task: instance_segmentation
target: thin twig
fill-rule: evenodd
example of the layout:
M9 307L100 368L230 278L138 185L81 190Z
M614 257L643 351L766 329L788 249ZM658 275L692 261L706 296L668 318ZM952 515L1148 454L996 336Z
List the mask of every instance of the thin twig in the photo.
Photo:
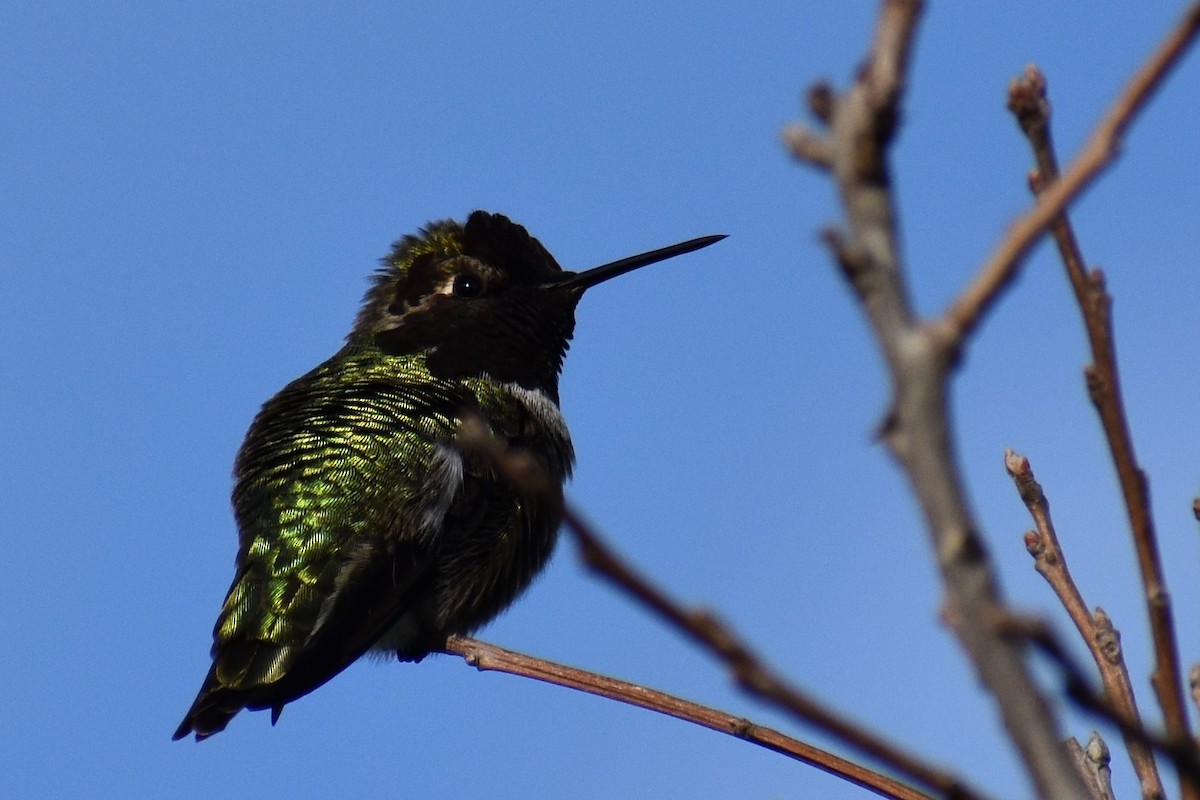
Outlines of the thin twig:
M884 0L871 49L852 86L829 100L829 125L834 174L848 221L847 232L826 232L826 239L866 312L885 357L893 386L893 399L881 436L901 465L920 504L945 586L947 615L983 684L994 695L1010 738L1016 746L1040 796L1087 799L1086 791L1062 750L1057 723L1027 664L1024 642L1000 634L991 622L1005 611L991 564L968 502L958 466L948 414L948 385L963 338L943 336L944 320L925 324L915 316L900 258L887 154L901 110L907 67L921 6L916 0Z
M1200 663L1195 663L1190 668L1188 674L1190 692L1192 700L1199 713L1200 711Z
M1089 612L1081 593L1071 575L1050 515L1049 503L1026 458L1010 450L1005 454L1005 465L1034 521L1037 531L1026 533L1026 546L1035 561L1035 568L1047 581L1064 607L1090 651L1099 671L1104 690L1104 699L1128 719L1140 720L1133 689L1123 655L1119 633L1101 609L1097 608L1095 615ZM1155 800L1166 796L1154 758L1149 748L1135 737L1125 735L1125 745L1141 786L1142 796L1148 800Z
M1147 746L1169 758L1179 773L1186 778L1185 785L1189 782L1200 782L1200 756L1192 739L1186 736L1182 738L1156 733L1146 728L1140 720L1129 717L1110 703L1093 688L1085 672L1044 622L1038 619L1010 616L995 620L996 629L1010 636L1026 640L1034 644L1057 664L1063 673L1066 695L1081 707L1110 721L1125 735L1132 736Z
M784 143L791 153L797 160L823 170L829 169L831 165L831 155L828 138L803 125L796 124L787 126L783 132Z
M458 656L481 671L497 671L534 679L657 712L744 740L822 770L884 797L896 800L931 800L930 796L889 777L788 736L778 731L716 709L636 684L523 654L467 637L451 636L443 647L443 652Z
M813 723L941 795L956 800L986 800L984 795L973 791L953 775L937 770L825 709L771 673L732 633L707 612L684 610L615 555L568 504L562 504L563 525L577 536L583 561L723 658L733 670L739 684L748 692L795 714L801 720ZM523 448L510 448L507 441L494 435L482 419L468 414L461 424L455 443L463 452L485 457L517 492L546 502L545 496L553 494L544 467ZM590 687L607 680L611 689L624 682L576 671L573 684L561 677L568 668L509 652L513 659L526 658L525 666L532 677L594 693ZM657 692L662 705L649 704L650 691L627 683L628 693L618 699L685 719L679 711L685 701ZM469 652L482 653L481 643L454 636L446 642L445 651L468 658ZM905 789L908 797L924 797L920 792L882 777L871 788ZM853 783L876 773L853 766L860 771L817 765L835 774L857 774L859 779L848 777ZM491 665L496 663L497 650L493 648ZM698 723L717 729L723 728L704 722Z
M1026 256L1052 222L1118 155L1125 131L1169 72L1178 62L1200 31L1200 3L1194 3L1121 93L1066 172L1038 197L1034 207L1011 225L1004 238L980 270L976 279L945 313L945 336L951 345L969 336L1017 273Z
M891 767L920 785L943 797L963 799L985 797L954 775L932 766L826 708L768 668L734 632L709 611L685 608L616 555L568 504L564 511L564 527L576 537L584 563L722 660L731 671L737 684L746 691L829 733L853 748Z
M1170 600L1165 581L1149 499L1148 480L1138 464L1120 386L1111 315L1111 298L1106 291L1103 273L1096 269L1089 273L1066 210L1056 215L1050 227L1083 317L1094 362L1085 371L1088 392L1100 418L1118 476L1134 542L1155 651L1155 668L1151 678L1169 735L1178 739L1186 735L1188 728L1179 654ZM1058 179L1058 164L1050 133L1050 106L1046 99L1046 79L1035 67L1031 66L1011 86L1009 104L1034 151L1037 166L1031 186L1038 195ZM1181 796L1190 800L1200 799L1200 786L1186 785L1181 786Z
M1066 743L1069 754L1085 784L1096 800L1116 800L1111 784L1110 754L1106 745L1097 732L1093 732L1085 749L1073 736Z

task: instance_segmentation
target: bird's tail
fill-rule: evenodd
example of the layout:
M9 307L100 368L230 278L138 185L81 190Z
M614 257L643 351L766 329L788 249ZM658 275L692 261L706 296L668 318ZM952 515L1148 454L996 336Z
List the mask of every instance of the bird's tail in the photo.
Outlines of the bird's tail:
M216 665L214 664L203 684L195 700L178 728L173 735L173 740L179 740L194 732L196 741L200 741L225 729L231 719L248 705L245 691L223 687L216 676Z

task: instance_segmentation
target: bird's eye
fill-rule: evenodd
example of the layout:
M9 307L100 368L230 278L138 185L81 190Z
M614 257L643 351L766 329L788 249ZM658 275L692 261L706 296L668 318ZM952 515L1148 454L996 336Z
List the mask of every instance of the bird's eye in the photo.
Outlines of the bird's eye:
M482 278L477 275L466 273L461 273L455 277L452 288L455 296L466 298L471 298L479 296L483 292L484 284Z

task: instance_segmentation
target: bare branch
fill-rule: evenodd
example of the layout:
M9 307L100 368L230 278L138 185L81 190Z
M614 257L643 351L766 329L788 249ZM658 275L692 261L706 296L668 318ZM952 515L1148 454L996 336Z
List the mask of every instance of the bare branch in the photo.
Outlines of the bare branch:
M1154 644L1155 664L1152 680L1170 737L1183 738L1188 730L1179 654L1169 595L1167 591L1150 506L1147 479L1138 464L1122 396L1116 358L1111 311L1111 298L1106 291L1103 273L1098 270L1087 273L1082 253L1065 209L1052 219L1051 229L1082 314L1094 361L1085 371L1089 394L1099 415L1118 476L1132 532ZM1046 99L1046 79L1031 65L1010 89L1009 105L1033 149L1037 167L1032 185L1036 193L1044 192L1058 180L1058 166L1050 133L1050 106ZM1180 794L1190 800L1200 799L1200 786L1183 785ZM1200 10L1191 16L1193 28L1200 27ZM1143 779L1143 793L1149 788ZM1146 92L1154 85L1146 82Z
M1194 663L1189 670L1189 685L1192 699L1199 712L1200 710L1200 663Z
M1067 742L1068 752L1076 768L1088 789L1096 800L1115 800L1111 784L1111 775L1109 750L1098 733L1093 732L1086 748L1082 747L1076 739L1072 737Z
M981 679L997 700L1007 730L1041 796L1085 799L1087 794L1061 748L1057 724L1026 664L1024 642L999 633L992 622L1005 613L985 547L969 508L955 456L947 409L947 388L962 338L945 336L945 320L923 325L914 315L899 254L887 153L899 115L908 61L921 4L915 0L884 0L871 49L852 87L827 100L833 170L847 217L847 232L827 231L826 239L866 312L885 357L893 384L892 406L882 427L882 438L902 466L921 505L945 586L947 614Z
M684 608L616 555L569 505L564 510L564 526L575 536L586 564L719 658L729 667L737 684L747 692L790 713L800 720L819 727L855 749L895 769L920 785L942 796L962 800L985 797L957 777L930 765L826 708L768 668L734 632L708 610Z
M1026 534L1026 547L1034 558L1037 571L1045 578L1066 610L1088 648L1098 668L1104 689L1104 699L1129 720L1141 720L1120 642L1120 636L1105 613L1098 607L1094 616L1089 612L1081 594L1070 573L1050 515L1049 503L1026 458L1010 450L1005 454L1005 465L1035 523L1037 531ZM1165 792L1152 754L1146 745L1132 735L1125 735L1125 743L1135 772L1138 776L1143 797L1149 800L1164 798Z
M1182 785L1200 782L1200 755L1193 740L1189 737L1180 738L1159 734L1147 729L1140 720L1130 718L1094 690L1085 672L1044 622L1034 618L1010 616L996 619L996 628L1010 636L1024 639L1034 644L1060 667L1063 673L1066 695L1081 707L1099 715L1113 723L1123 734L1134 738L1170 759L1183 778Z
M636 684L523 654L467 637L451 636L442 651L457 656L481 671L497 671L530 678L646 709L689 722L744 740L817 768L886 798L897 800L931 800L929 796L887 776L785 735L775 730L706 706Z
M783 140L785 145L797 160L820 169L828 170L831 166L831 154L828 139L824 136L803 125L798 124L787 126L783 132Z
M975 280L945 314L946 337L951 343L963 341L978 324L1016 274L1028 253L1053 221L1118 155L1125 131L1166 76L1177 63L1200 31L1200 3L1195 3L1126 86L1067 171L1040 194L1033 208L1013 223L1004 238L980 270Z
M569 505L562 506L563 525L574 533L586 563L725 660L743 689L823 729L942 795L957 800L984 800L985 795L972 791L956 777L933 768L822 707L771 673L730 630L724 627L710 612L685 610L613 554ZM641 687L496 648L464 637L450 637L443 652L459 655L480 668L501 669L617 699L684 719L685 700L654 692ZM515 490L546 503L551 492L544 466L522 449L509 447L507 441L495 436L480 418L467 416L462 423L455 443L463 451L487 458ZM890 797L919 798L926 796L887 777L838 759L814 765ZM724 715L724 721L711 717L693 720L705 726L743 736L744 722ZM769 736L759 745L775 749L785 737L769 729L759 729ZM691 712L721 713L692 704ZM802 760L798 747L787 753ZM808 755L822 752L809 747Z

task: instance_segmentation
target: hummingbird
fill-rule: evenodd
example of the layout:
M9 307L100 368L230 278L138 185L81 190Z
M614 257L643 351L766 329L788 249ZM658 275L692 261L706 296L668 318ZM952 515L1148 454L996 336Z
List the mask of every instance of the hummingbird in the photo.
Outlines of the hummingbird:
M521 594L552 554L561 519L562 488L575 463L572 444L559 404L558 378L574 327L575 308L587 288L635 269L711 245L725 236L698 238L579 272L564 271L536 238L505 216L476 210L463 222L441 220L397 241L374 275L344 346L328 360L282 389L258 412L235 459L232 504L239 532L236 572L214 627L211 668L173 739L194 733L198 741L221 731L241 709L270 710L273 725L286 704L318 688L370 650L415 663L442 646L449 635L470 633L495 617ZM467 420L481 420L500 443L531 458L546 478L547 490L530 493L505 478L493 457L458 446L455 439Z

